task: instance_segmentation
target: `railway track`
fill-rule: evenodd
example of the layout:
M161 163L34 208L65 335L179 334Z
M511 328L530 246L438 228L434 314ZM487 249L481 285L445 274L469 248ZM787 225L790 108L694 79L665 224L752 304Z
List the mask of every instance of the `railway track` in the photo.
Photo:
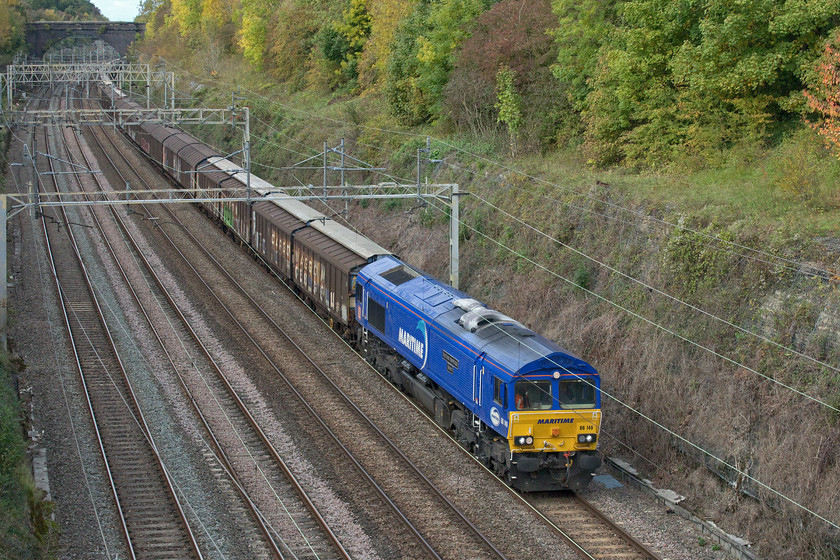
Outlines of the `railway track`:
M310 399L320 399L318 408L323 409L324 396L335 391L335 400L349 402L348 397L329 379L330 375L314 364L314 360L292 338L234 279L234 273L228 271L193 235L189 241L213 262L213 267L207 268L207 260L195 266L185 252L178 252L190 268L196 271L196 277L207 277L206 288L227 312L230 320L235 322L252 344L259 348L258 338L266 333L247 333L248 325L271 324L273 329L293 347L281 352L276 345L270 351L260 350L276 372L296 394L298 386L311 393ZM627 559L646 558L655 559L655 555L579 498L572 501L554 496L555 500L531 503L560 530L556 533L584 558ZM302 355L318 373L297 372L297 367L278 367L278 363L295 363L295 354ZM158 221L180 223L178 217L167 209L165 215L151 209L145 210ZM379 430L375 428L368 434L356 430L346 437L371 441ZM402 487L400 494L416 507L424 490L412 495ZM336 408L330 413L312 412L317 416L345 416L343 405L333 404ZM384 479L404 479L402 471L384 475ZM240 322L229 309L237 309L236 315L242 315L243 309L251 309ZM440 533L440 528L417 528L425 534L431 531ZM324 424L326 432L333 433L339 430ZM323 384L313 384L313 377L323 379ZM384 463L399 464L399 460L387 459ZM241 298L230 298L233 293L241 294ZM269 348L271 342L263 342L263 348ZM210 268L214 267L221 273L221 277ZM300 399L305 400L308 396L301 394ZM505 555L502 551L495 550L498 555ZM188 233L188 228L182 226L182 230ZM444 549L447 545L437 545ZM351 423L357 427L360 423Z
M75 359L119 517L128 555L132 558L202 558L178 496L159 454L124 367L81 253L75 231L82 222L76 214L62 209L44 208L43 213L43 230L47 243L47 250ZM44 187L58 191L61 187L53 166L53 158L39 161L39 171L51 180L43 182ZM51 136L42 128L36 131L36 141L45 151L55 153L58 148L54 140L62 137L61 131Z
M359 432L357 422L347 422L354 425L353 430L342 434L342 429L331 423L329 419L356 413L352 404L347 408L350 399L329 379L331 367L325 367L326 373L314 363L322 357L311 358L306 355L307 350L301 349L274 319L277 315L262 309L237 283L232 272L224 270L224 266L212 257L209 248L200 248L207 258L196 262L191 249L180 254L179 258L183 259L195 273L196 278L206 276L205 289L213 295L228 315L228 320L239 323L237 327L244 337L250 338L255 348L259 347L271 369L281 376L305 408L310 409L314 419L326 416L327 420L318 420L322 428L320 435L326 436L336 434L337 445L342 446L342 437L361 440L367 443L365 453L369 453L371 447L388 447L370 444L371 438L377 441L385 435L370 421L371 430L366 435ZM403 518L406 533L421 546L429 557L442 557L448 555L437 551L450 551L454 545L460 550L480 550L479 557L506 557L505 550L498 550L490 537L477 536L482 532L476 526L465 532L472 534L471 539L476 539L470 544L465 543L463 526L456 530L451 519L433 521L421 520L413 527L411 510L416 509L429 491L427 485L432 483L427 480L421 483L417 482L417 489L405 493L384 484L374 492L383 504L389 504L397 518ZM619 533L620 529L603 525L595 525L593 520L586 527L575 519L584 515L572 513L567 507L559 508L558 503L547 502L543 505L531 503L561 529L565 539L586 558L656 558L653 554L643 548L632 551L632 545L622 545L604 540L605 533ZM382 461L373 461L376 466L366 476L371 480L400 480L401 486L404 481L404 471L401 467L393 468L395 464L406 465L392 456ZM179 235L188 232L175 214L168 211L163 214L161 208L147 207L144 211L149 219L158 224L169 223L177 227L157 229L177 231ZM227 383L221 380L218 386L211 391L216 395L230 395L220 400L230 400L224 404L225 410L248 408L255 406L246 395L241 403L233 404L236 389L232 386L225 388L226 393L220 388ZM223 444L218 443L218 453L226 471L233 473L244 467L237 467L224 455ZM206 380L186 380L186 373L182 382L191 401L197 400L190 392L190 386L197 387L202 383L207 384ZM371 464L370 456L355 458L351 457L354 450L348 449L347 458L363 472L362 463ZM448 500L441 493L442 501L426 507L439 511ZM280 349L276 347L277 334L287 339L286 348ZM252 326L272 324L273 335ZM471 525L464 514L454 514L457 523L466 522ZM186 243L195 247L203 247L197 238L193 238ZM268 519L259 505L254 517ZM121 150L102 147L103 152L107 151L122 156ZM301 367L297 364L303 355L310 366ZM322 399L325 391L333 393L326 399L328 403L314 401ZM241 320L236 320L245 308L250 309ZM183 241L172 240L172 246L183 246ZM311 530L304 521L302 535ZM319 377L324 379L313 386L312 380ZM235 427L232 431L238 434L245 428ZM382 462L392 464L391 468L383 468ZM233 474L236 485L241 486L237 476ZM392 451L400 455L399 450L395 444ZM170 303L175 303L176 296L170 296ZM266 528L268 535L277 529ZM104 138L104 131L95 136ZM400 494L391 500L391 493ZM163 286L163 280L154 280ZM242 495L249 501L247 492ZM594 513L589 513L589 517L598 516ZM245 462L253 467L255 462ZM428 540L423 535L432 535ZM232 292L240 295L232 297ZM353 442L346 447L354 447ZM421 469L417 469L423 479ZM403 507L409 512L402 512ZM181 316L182 321L188 321ZM203 414L199 408L199 415ZM332 557L328 555L318 557Z
M141 308L160 345L165 348L173 371L208 434L207 441L215 450L214 456L239 492L264 538L266 549L253 550L253 557L312 557L326 559L350 557L305 492L227 381L221 368L190 324L190 320L179 307L176 296L166 290L156 270L160 263L152 263L145 255L151 252L113 207L108 211L122 233L123 238L132 249L131 261L143 265L135 273L134 282L149 289L141 296L132 286L126 272L122 273L135 300ZM160 333L160 327L174 331L167 336ZM108 190L105 183L97 181L101 189ZM173 348L172 340L179 341ZM206 404L203 410L199 402Z
M400 450L329 378L327 374L300 348L267 311L262 308L211 253L180 221L179 217L167 208L154 208L150 206L144 209L154 220L180 226L162 231L185 264L226 315L225 321L235 325L257 354L263 357L268 368L287 383L288 390L297 397L300 404L320 427L323 438L332 441L357 471L379 501L392 512L407 533L406 539L415 539L417 552L423 550L428 557L446 556L448 551L466 547L480 556L504 558L504 553L497 548ZM427 504L424 508L438 513L434 516L418 516L416 512L421 504ZM343 418L343 430L325 418L332 419ZM389 481L396 485L389 489L377 481ZM190 239L175 241L176 236L185 235ZM177 249L186 242L191 248ZM359 450L358 443L363 443L364 450ZM362 451L367 457L356 457ZM194 253L200 253L203 257L195 258ZM373 461L370 455L380 455ZM352 450L349 440L357 449ZM115 154L121 151L108 149Z
M655 560L659 557L639 541L629 534L580 496L572 492L551 492L551 493L528 495L527 501L558 528L561 535L583 558L601 560Z

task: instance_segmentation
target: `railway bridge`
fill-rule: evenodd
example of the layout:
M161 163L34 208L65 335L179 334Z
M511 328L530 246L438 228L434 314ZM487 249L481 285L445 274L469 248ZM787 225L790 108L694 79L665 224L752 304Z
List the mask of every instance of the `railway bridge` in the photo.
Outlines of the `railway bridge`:
M66 38L73 37L88 38L94 40L100 39L113 47L124 57L127 53L129 45L138 37L144 36L146 23L97 21L39 21L25 24L25 32L26 42L30 50L30 54L40 58L53 45Z

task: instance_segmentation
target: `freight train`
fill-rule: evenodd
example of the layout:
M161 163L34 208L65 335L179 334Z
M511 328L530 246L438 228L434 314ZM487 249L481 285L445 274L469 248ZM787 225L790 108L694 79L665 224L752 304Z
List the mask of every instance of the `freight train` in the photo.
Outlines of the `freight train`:
M390 381L422 403L438 423L511 486L521 491L580 490L588 484L600 464L597 448L601 421L600 380L597 371L589 364L516 321L407 264L372 241L297 200L277 196L278 188L252 174L250 180L252 203L229 200L246 196L246 177L240 165L219 155L216 151L178 128L135 120L121 125L128 137L190 195L208 201L196 203L228 233L251 249ZM142 114L142 108L111 83L102 84L103 103Z

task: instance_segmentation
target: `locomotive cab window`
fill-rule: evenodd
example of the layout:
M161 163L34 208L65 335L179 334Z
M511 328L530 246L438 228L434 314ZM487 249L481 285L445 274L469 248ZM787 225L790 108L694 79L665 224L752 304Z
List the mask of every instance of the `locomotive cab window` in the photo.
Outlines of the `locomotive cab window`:
M559 386L559 400L562 408L568 408L572 409L581 408L594 408L596 405L596 399L595 388L589 383L576 379L567 381L560 381Z
M547 410L552 408L552 383L549 379L544 381L520 381L515 384L515 404L517 410Z
M494 377L494 401L498 404L502 406L503 408L507 408L507 398L506 387L499 378Z

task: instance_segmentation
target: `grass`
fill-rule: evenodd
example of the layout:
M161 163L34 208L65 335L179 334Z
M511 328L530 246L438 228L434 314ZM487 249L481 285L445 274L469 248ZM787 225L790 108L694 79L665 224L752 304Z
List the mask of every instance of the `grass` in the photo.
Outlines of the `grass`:
M22 478L22 468L25 458L25 448L20 421L20 404L11 388L9 376L4 367L0 384L0 509L4 513L0 518L0 557L9 558L23 558L31 554L34 547L34 536L29 521L26 484Z
M21 421L21 406L11 386L11 379L7 365L3 362L0 366L0 558L13 558L21 560L36 560L54 558L57 551L58 541L57 526L50 519L53 504L42 501L42 492L35 487L25 452L26 446Z

